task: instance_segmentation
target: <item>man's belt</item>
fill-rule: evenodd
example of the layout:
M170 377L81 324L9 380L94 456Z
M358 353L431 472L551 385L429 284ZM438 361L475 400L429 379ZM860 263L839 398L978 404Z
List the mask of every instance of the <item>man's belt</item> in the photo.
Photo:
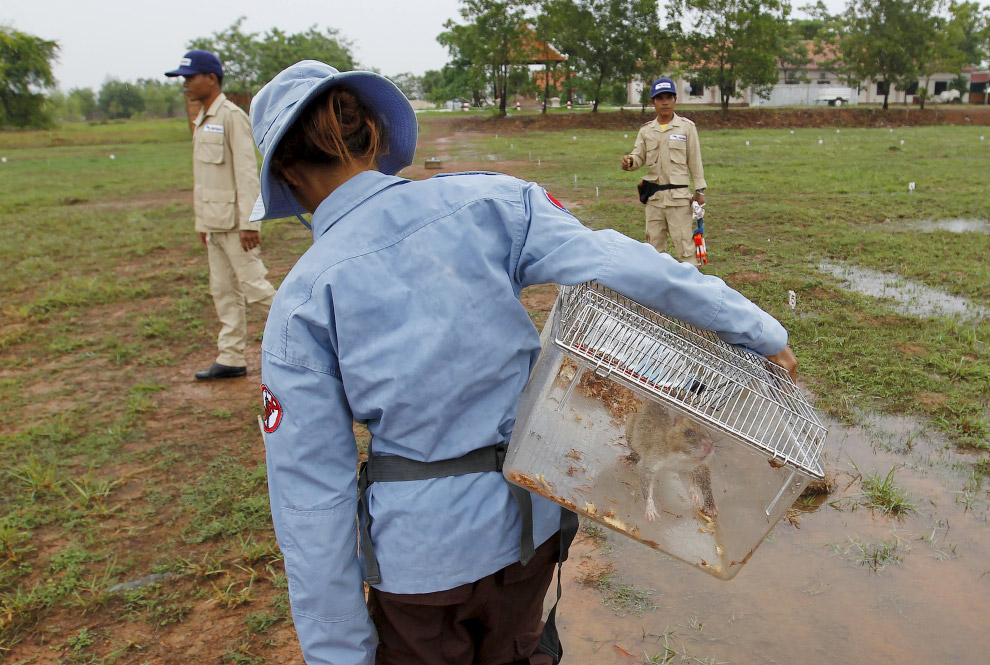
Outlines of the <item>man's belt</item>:
M688 187L686 185L682 185L666 184L662 185L652 182L642 180L637 186L640 201L645 205L650 198L657 192Z

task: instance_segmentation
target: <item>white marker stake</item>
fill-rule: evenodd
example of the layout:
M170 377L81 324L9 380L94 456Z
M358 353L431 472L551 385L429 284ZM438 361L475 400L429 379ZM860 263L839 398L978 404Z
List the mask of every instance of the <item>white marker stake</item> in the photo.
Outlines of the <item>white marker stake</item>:
M750 145L750 141L748 139L745 143L746 146L749 146Z
M541 160L542 159L538 158L538 166L541 166Z
M624 138L628 138L628 134L624 134ZM982 136L981 139L982 141Z
M8 161L6 157L2 157L0 160L2 160L2 163L7 163L7 161Z
M913 192L915 189L915 187L916 183L912 181L908 183L908 186L909 192Z
M980 137L981 142L982 140L983 142L985 137L982 134Z
M903 139L901 139L900 142L901 145L905 145L903 144L905 143Z
M788 290L788 303L791 310L794 311L796 307L796 293L792 290Z
M596 186L596 200L599 199L599 188L600 187Z
M840 129L836 129L836 132L837 134L840 133Z
M577 136L572 136L572 140L576 140L577 138Z
M577 190L577 182L578 178L576 174L574 176L574 189Z
M514 144L511 144L510 142L510 150L514 149Z
M794 130L790 130L790 134L794 135L792 134L794 134Z
M823 144L823 140L821 139L818 140L819 145L822 145Z
M108 157L112 160L115 160L115 156L116 155L112 154Z

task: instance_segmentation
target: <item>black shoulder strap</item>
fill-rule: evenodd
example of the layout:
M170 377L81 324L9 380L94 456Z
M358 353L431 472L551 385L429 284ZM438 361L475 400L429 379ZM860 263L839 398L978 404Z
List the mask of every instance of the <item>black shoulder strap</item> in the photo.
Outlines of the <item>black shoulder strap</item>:
M555 613L562 594L561 575L562 564L567 558L569 548L577 532L579 523L577 514L562 507L560 523L560 552L557 571L557 600L548 615L542 634L538 651L551 656L555 665L559 663L563 655L563 651L555 623Z

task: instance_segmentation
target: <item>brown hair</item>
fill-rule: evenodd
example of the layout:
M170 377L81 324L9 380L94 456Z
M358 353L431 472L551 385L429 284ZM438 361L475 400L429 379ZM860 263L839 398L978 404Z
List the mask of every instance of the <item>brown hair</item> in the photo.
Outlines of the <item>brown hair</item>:
M353 164L356 160L370 157L374 161L388 148L383 129L373 114L358 98L353 92L343 87L334 87L311 102L284 135L272 156L271 173L280 181L287 182L284 171L287 166L297 163L317 165L341 162L347 165Z

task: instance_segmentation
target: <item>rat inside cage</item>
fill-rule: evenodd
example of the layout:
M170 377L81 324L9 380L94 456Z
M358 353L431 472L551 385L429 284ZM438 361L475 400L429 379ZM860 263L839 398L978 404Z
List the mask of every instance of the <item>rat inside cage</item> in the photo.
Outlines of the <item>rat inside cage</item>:
M562 288L543 334L543 352L523 395L503 473L511 481L723 579L732 578L812 478L824 478L821 453L826 431L813 408L783 370L753 353L733 347L714 335L653 311L594 282Z

